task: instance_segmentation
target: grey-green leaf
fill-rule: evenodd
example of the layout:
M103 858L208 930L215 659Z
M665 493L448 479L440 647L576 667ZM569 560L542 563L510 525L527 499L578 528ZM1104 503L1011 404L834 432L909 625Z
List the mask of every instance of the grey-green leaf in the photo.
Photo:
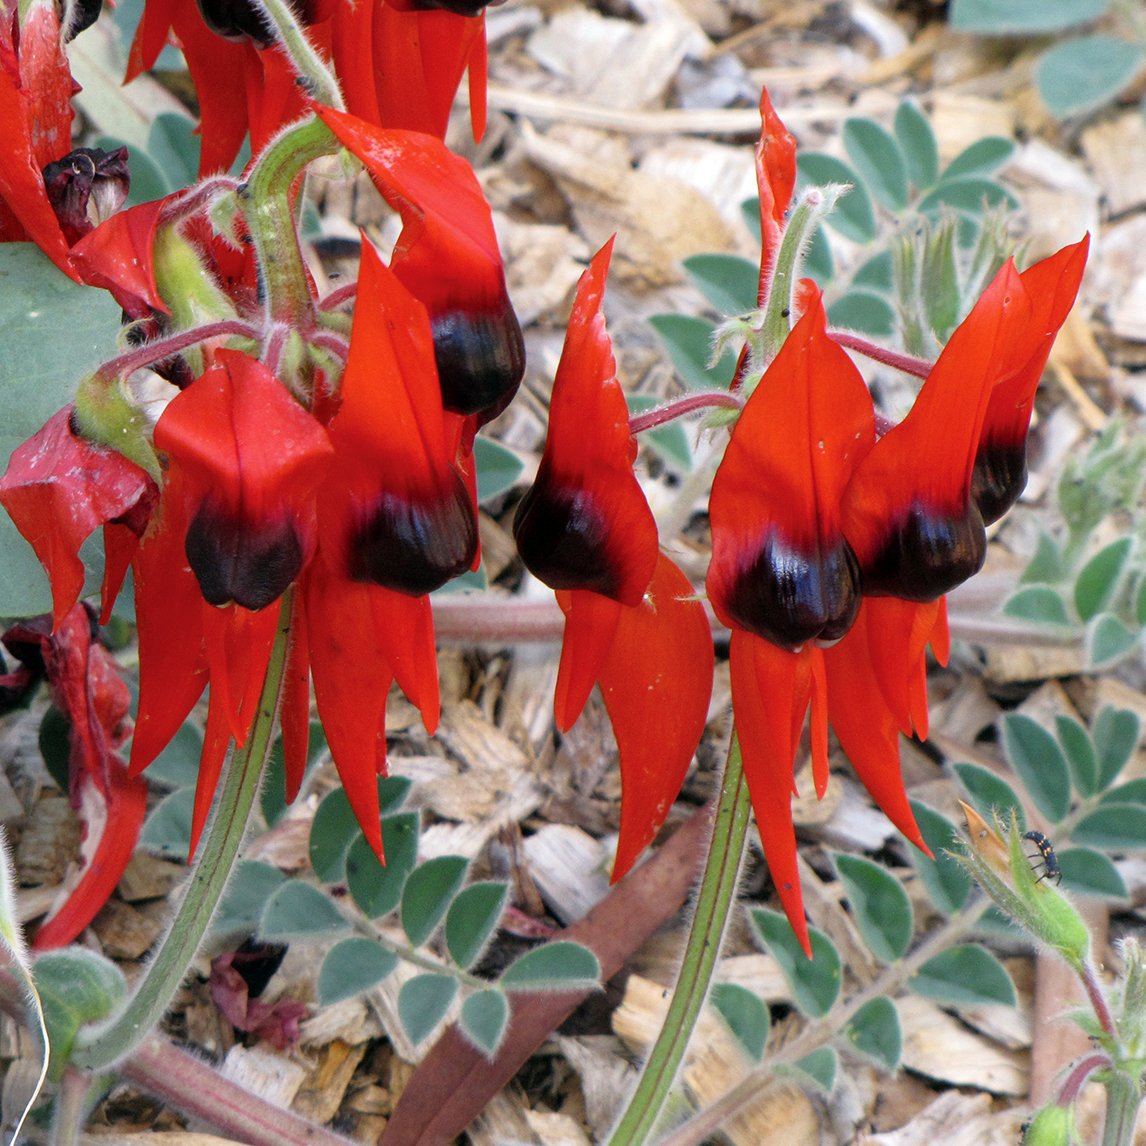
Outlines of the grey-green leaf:
M1019 206L1017 198L1001 184L992 179L974 176L946 179L922 198L918 205L919 212L936 215L945 207L952 208L964 214L980 216L987 210L1004 206L1009 210L1017 210Z
M910 900L900 881L879 865L861 857L838 853L832 857L846 892L848 902L865 943L882 963L892 963L902 957L910 943L913 927L913 914Z
M931 901L940 912L949 915L961 908L970 891L970 880L963 868L948 854L954 843L956 829L946 817L916 800L911 800L911 808L924 839L935 858L930 858L915 849L911 850L911 857Z
M726 316L738 315L755 309L758 304L759 269L758 265L740 256L720 253L706 253L690 256L683 260L683 265L692 280L717 313Z
M1092 671L1110 667L1134 652L1138 646L1138 634L1127 626L1116 614L1103 612L1091 619L1087 626L1084 641L1084 647L1087 667Z
M554 941L528 952L514 961L501 977L501 985L509 990L552 991L567 991L589 989L599 985L600 965L594 953L582 945L569 941Z
M793 1064L795 1069L816 1087L829 1096L833 1091L838 1068L838 1055L833 1047L819 1047Z
M938 178L939 156L937 142L929 120L914 100L904 99L897 108L894 125L895 135L903 152L910 181L914 187L920 190L930 187Z
M378 919L398 906L405 883L416 863L419 832L419 818L417 812L396 813L382 820L382 834L386 865L381 865L363 836L359 836L351 846L346 858L346 880L354 901L369 918Z
M1062 881L1071 892L1124 901L1128 895L1128 890L1119 872L1109 857L1102 852L1088 847L1076 846L1058 850L1057 856L1062 874Z
M1098 761L1094 743L1087 729L1078 721L1068 715L1060 714L1055 716L1056 734L1065 754L1075 788L1084 798L1098 793Z
M274 892L264 909L258 930L259 937L265 940L287 940L331 934L347 929L349 925L329 898L315 887L297 880L288 880Z
M217 935L255 932L267 903L272 896L286 881L287 877L275 867L262 861L242 860L237 866L229 882L221 903L212 921L212 932Z
M1132 83L1146 64L1146 47L1139 43L1106 35L1093 35L1067 39L1051 48L1039 60L1035 73L1038 90L1051 113L1060 118L1090 112L1106 104Z
M1030 717L1020 713L1007 713L1002 720L1003 739L1007 758L1018 773L1028 793L1043 816L1052 823L1059 823L1070 809L1070 775L1065 756L1057 740L1041 725Z
M512 488L521 476L524 466L522 459L512 450L501 444L484 437L477 437L474 442L474 463L477 476L477 489L478 501L483 503Z
M324 798L316 812L309 836L309 856L312 867L320 882L331 883L340 882L346 879L346 860L350 847L361 838L361 830L342 787L333 790ZM411 782L408 778L395 776L378 779L380 814L384 816L401 806L409 790Z
M805 955L785 915L766 909L754 908L749 913L751 926L758 940L777 961L791 990L797 1007L808 1017L821 1017L829 1012L838 997L841 985L841 963L838 950L824 933L814 928L808 928L812 950L811 960Z
M974 176L989 176L1010 160L1016 150L1013 140L1000 136L987 136L976 141L957 154L944 169L941 177L941 181Z
M189 852L195 791L189 787L170 793L156 806L148 816L139 837L139 845L168 858L186 860Z
M398 955L371 939L353 936L338 943L327 953L319 974L317 986L319 1004L325 1006L371 989L393 972L398 963Z
M1099 807L1083 816L1074 827L1071 837L1074 842L1107 851L1130 851L1146 847L1146 809L1140 805L1121 805L1113 803L1103 803Z
M832 156L815 152L804 152L799 155L797 161L801 187L835 184L851 184L851 189L840 198L835 210L828 219L828 224L844 236L857 242L866 243L874 239L878 231L871 198L856 171L846 163Z
M710 389L730 386L735 368L735 360L731 352L726 352L710 371L708 366L714 329L713 324L704 319L688 315L658 314L650 317L648 321L663 343L682 382L691 389Z
M1110 0L992 0L952 0L949 17L950 24L956 29L991 35L1023 35L1047 33L1095 20L1106 12L1110 6Z
M493 881L480 881L462 889L450 905L446 916L445 929L446 946L450 956L459 967L468 970L481 956L500 919L508 894L508 888L504 883Z
M1047 585L1026 585L1019 589L1008 598L1003 606L1003 611L1006 615L1041 624L1060 625L1064 626L1071 624L1064 600L1059 592Z
M990 818L992 813L998 814L1006 823L1013 810L1016 815L1020 829L1025 830L1026 816L1020 799L1010 785L1001 776L987 768L970 762L961 762L953 765L961 783L967 791L975 808L985 817Z
M37 956L32 974L40 999L50 1047L50 1077L59 1078L67 1062L80 1027L107 1017L126 995L127 985L122 971L107 958L83 947L72 946L65 949L47 952Z
M492 1059L500 1047L509 1020L509 1003L504 991L491 988L470 994L463 1002L459 1018L459 1028L464 1037L487 1058Z
M441 856L425 861L411 872L404 886L401 901L400 920L410 942L415 948L427 942L441 921L465 878L468 862L461 856Z
M1013 982L1003 965L986 949L975 943L953 947L928 960L908 982L908 986L919 995L946 1003L970 1005L984 1003L999 1003L1014 1005L1016 999Z
M641 433L641 440L646 444L675 470L687 472L692 468L692 450L684 426L680 420L676 420ZM659 405L658 399L650 394L626 394L626 400L631 414L642 413Z
M902 1053L902 1034L897 1012L892 1000L884 996L878 996L862 1006L845 1027L845 1034L850 1044L856 1052L889 1072L897 1071Z
M398 998L398 1012L400 1021L408 1037L416 1045L422 1042L444 1018L458 991L458 982L452 976L429 973L416 976L402 985Z
M1112 784L1136 750L1140 734L1140 722L1136 713L1128 709L1119 709L1106 704L1094 719L1091 731L1097 753L1099 774L1099 788L1104 790Z
M842 140L845 151L873 197L890 211L901 211L906 207L908 200L908 174L906 161L902 150L895 137L875 121L861 117L851 117L844 122Z
M828 323L833 327L876 336L890 335L895 327L895 310L887 298L873 291L853 287L827 307Z
M1121 581L1122 575L1133 546L1133 537L1127 536L1108 544L1090 558L1079 572L1074 588L1074 602L1079 615L1084 621L1089 620L1108 607Z
M759 1062L762 1058L770 1030L770 1016L768 1008L760 998L745 987L731 983L719 983L712 990L710 1002L753 1062Z

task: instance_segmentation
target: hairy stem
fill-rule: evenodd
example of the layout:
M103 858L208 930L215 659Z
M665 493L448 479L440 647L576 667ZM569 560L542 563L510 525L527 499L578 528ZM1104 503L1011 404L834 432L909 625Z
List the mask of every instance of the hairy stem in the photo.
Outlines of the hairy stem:
M723 391L693 393L630 417L630 433L635 434L652 429L699 410L712 408L743 409L744 399L740 396Z
M735 732L731 741L706 862L692 924L674 994L660 1032L625 1111L609 1139L609 1146L641 1146L653 1133L678 1072L710 984L736 890L750 816L750 800Z
M839 330L829 330L829 337L840 346L858 352L873 360L893 367L915 377L923 379L927 377L934 365L930 360L895 351L872 342L862 336Z
M136 370L145 368L208 340L231 336L248 338L257 343L261 334L250 323L237 319L228 319L202 325L150 341L110 360L99 367L96 376L108 383L127 376Z
M270 748L280 700L290 631L291 604L289 592L280 603L280 618L259 703L245 746L230 753L215 811L210 820L186 892L169 929L153 959L147 965L132 997L110 1023L78 1035L71 1062L75 1067L94 1072L106 1068L132 1050L162 1018L202 942L235 863Z

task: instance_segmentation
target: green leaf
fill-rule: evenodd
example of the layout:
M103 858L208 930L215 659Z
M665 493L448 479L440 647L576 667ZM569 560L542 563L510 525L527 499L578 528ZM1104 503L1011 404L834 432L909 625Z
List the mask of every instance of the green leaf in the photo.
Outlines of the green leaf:
M913 913L910 900L900 881L879 865L861 857L835 853L832 857L844 887L847 899L863 939L876 958L885 963L895 962L903 956L910 942L913 929Z
M1092 35L1068 39L1049 49L1038 62L1035 73L1036 84L1043 101L1052 114L1061 118L1093 111L1109 102L1134 81L1146 63L1146 47L1139 43L1104 35Z
M770 1031L770 1015L767 1007L762 1000L748 989L734 983L718 983L711 992L710 1002L752 1061L757 1063L761 1061Z
M1134 617L1139 627L1146 627L1146 576L1142 576L1137 586L1134 597Z
M1122 878L1114 864L1106 854L1088 847L1075 846L1062 849L1057 854L1063 880L1070 891L1080 894L1122 900L1127 899L1128 891Z
M686 472L692 469L692 451L687 434L682 423L678 420L643 432L640 438L647 444L665 461L674 469ZM630 414L642 413L659 405L659 400L650 394L625 394Z
M1084 798L1098 793L1098 761L1094 744L1088 731L1080 722L1069 716L1058 713L1055 718L1056 734L1065 754L1075 788Z
M309 856L312 868L320 882L329 883L341 882L346 879L346 858L351 847L361 836L361 830L344 791L341 787L331 791L321 802L313 820L309 837ZM384 816L402 805L410 788L410 781L403 777L379 778L378 786L380 814Z
M172 739L145 771L149 784L170 789L194 787L197 779L203 745L203 733L193 720L187 720L179 728Z
M1013 140L1000 136L987 136L968 146L952 159L942 172L941 181L945 181L973 176L989 176L1009 161L1014 154L1015 146Z
M422 1042L444 1018L458 991L458 982L451 976L429 973L416 976L402 985L398 998L398 1012L400 1021L410 1040L416 1045Z
M848 329L871 335L890 335L895 328L895 310L887 298L872 291L853 288L828 306L827 313L830 325L837 328Z
M352 997L372 988L392 973L399 961L396 954L371 939L360 937L352 937L339 942L327 953L318 977L317 987L319 1004L324 1006Z
M1086 663L1089 669L1094 670L1109 667L1126 657L1137 648L1138 634L1130 629L1115 614L1103 612L1096 616L1088 623L1084 640Z
M951 822L938 812L915 800L910 800L911 808L924 839L935 858L931 859L916 849L912 849L911 857L931 901L942 914L950 915L961 908L970 891L970 880L963 868L948 854L954 843L956 832Z
M690 278L716 311L723 316L740 315L756 308L760 273L758 265L738 255L714 253L692 255L683 260L683 265Z
M952 0L949 12L949 22L955 29L991 35L1035 34L1055 31L1094 20L1103 15L1110 7L1110 0L982 0Z
M38 746L45 766L50 776L60 790L65 792L69 790L72 724L66 715L52 703L45 710L41 720L38 735Z
M1044 531L1040 531L1034 554L1020 577L1022 583L1039 583L1054 584L1064 579L1068 572L1062 549L1056 540Z
M1099 774L1099 789L1104 790L1110 786L1131 758L1137 747L1140 734L1140 720L1132 710L1105 705L1094 719L1091 730L1097 754Z
M509 1005L507 997L501 990L490 988L470 995L463 1003L459 1018L459 1029L469 1042L489 1059L493 1059L500 1047L509 1020Z
M39 430L50 417L73 399L79 381L103 361L119 353L116 340L120 329L120 308L105 291L78 285L64 275L37 247L29 243L0 243L0 371L5 397L4 417L0 425L0 473L7 467L12 451ZM0 616L30 616L51 611L52 601L47 578L33 552L4 512L0 512ZM95 588L99 570L88 565L88 585ZM98 562L99 546L90 549Z
M792 991L795 1004L802 1013L810 1017L822 1017L828 1013L838 997L841 984L841 963L839 953L829 938L816 928L809 928L812 951L811 960L805 955L785 915L767 909L755 908L750 911L750 922L757 939L777 961Z
M446 947L453 961L465 971L473 966L481 956L501 917L508 894L508 888L504 883L495 881L474 882L461 891L450 905L446 915L445 932Z
M1070 809L1070 782L1069 769L1063 752L1056 739L1036 721L1022 713L1006 713L1002 720L1002 732L1007 759L1019 775L1026 790L1042 815L1052 823L1059 823Z
M853 286L870 288L877 293L888 293L894 291L894 275L891 255L889 251L881 251L868 259L858 268L852 279Z
M39 955L33 967L33 978L40 997L50 1049L50 1077L58 1079L66 1066L78 1032L84 1026L108 1017L127 994L126 979L118 967L105 957L85 948L74 946L62 950L52 951Z
M569 941L554 941L526 953L513 962L501 977L501 985L508 990L559 991L588 990L599 985L600 965L594 953L580 944Z
M875 121L861 117L851 117L845 121L842 134L843 147L872 196L887 209L897 212L906 208L908 200L908 174L905 156L896 138Z
M1105 792L1098 801L1100 805L1111 803L1121 803L1125 804L1136 803L1146 805L1146 777L1141 777L1117 786Z
M850 190L840 198L835 210L828 218L828 225L846 237L860 243L870 242L876 237L878 230L871 198L856 171L845 162L827 154L815 152L803 152L798 155L797 162L800 187L840 184L850 185Z
M400 917L402 925L412 946L417 947L427 942L444 917L451 902L465 879L468 862L461 856L441 856L426 861L411 872L402 891Z
M212 933L216 935L229 935L239 933L253 933L259 925L265 906L274 893L286 882L286 876L276 868L262 861L242 860L237 866L228 884L220 905L212 921Z
M897 1012L892 1000L884 996L878 996L862 1006L845 1027L844 1032L850 1044L856 1052L889 1072L897 1071L902 1053L902 1034Z
M329 934L344 930L350 926L327 895L311 885L292 879L283 883L266 903L258 929L259 938L266 940L288 940Z
M195 793L192 788L184 788L169 794L149 814L139 837L139 845L164 857L186 861L190 850L191 828Z
M1010 210L1018 210L1019 203L1015 196L1001 184L991 179L971 176L946 180L924 196L918 204L918 211L927 214L937 214L946 206L967 215L980 216L987 210L1005 206Z
M1059 592L1045 585L1028 585L1018 590L1007 599L1003 606L1003 614L1041 624L1060 625L1070 625L1070 621L1064 600Z
M928 960L908 982L909 988L921 996L946 1003L969 1005L984 1003L1001 1003L1014 1006L1016 998L1013 984L1005 968L994 956L981 946L969 944L953 947Z
M516 453L501 444L484 437L477 437L474 441L474 461L477 477L477 494L479 503L484 503L513 487L517 482L524 468L524 463Z
M954 769L970 797L970 802L984 817L989 818L994 811L1007 823L1013 809L1016 814L1020 830L1026 830L1026 816L1020 799L1009 784L999 775L987 768L970 762L963 762L954 764Z
M1071 839L1077 844L1087 845L1105 851L1128 851L1146 847L1146 809L1140 805L1122 805L1111 803L1105 803L1082 817L1071 832Z
M937 142L928 118L913 99L905 99L898 105L894 125L895 135L904 155L909 178L913 186L921 190L929 187L938 179L939 155Z
M287 807L285 766L282 736L278 735L273 744L260 795L260 806L268 826L273 827L283 818ZM312 720L309 724L307 758L304 770L303 784L314 766L327 750L326 738L320 721Z
M188 116L175 112L163 112L154 118L149 131L147 153L168 181L168 191L179 190L197 182L198 176L200 147L196 122Z
M1089 559L1078 574L1074 590L1074 603L1079 615L1084 621L1089 620L1108 607L1119 584L1133 544L1133 538L1128 536L1107 545Z
M833 1091L838 1068L838 1056L833 1047L820 1047L792 1064L796 1071L826 1095L830 1095Z
M383 846L387 864L381 865L363 836L359 836L351 846L346 858L346 879L352 897L360 909L371 919L377 919L395 909L399 904L405 883L416 863L419 834L419 816L415 811L385 817L382 822Z
M652 315L648 320L667 350L680 379L688 388L707 390L730 386L735 368L735 359L730 350L724 353L712 370L708 368L714 326L708 320L692 316L669 314Z

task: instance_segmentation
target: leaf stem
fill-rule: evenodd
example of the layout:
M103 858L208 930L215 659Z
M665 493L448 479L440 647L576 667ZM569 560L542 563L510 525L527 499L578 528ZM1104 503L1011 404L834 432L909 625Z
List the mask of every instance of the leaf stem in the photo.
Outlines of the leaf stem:
M131 1051L155 1027L169 1006L201 944L233 868L269 753L280 700L290 633L291 604L289 591L281 601L278 627L257 711L244 747L231 750L216 808L208 824L201 851L174 919L154 958L149 962L132 997L110 1023L78 1035L72 1058L72 1066L94 1072L104 1069Z
M873 360L900 370L912 376L925 380L935 364L928 359L906 354L878 345L861 336L846 331L833 329L828 332L829 338L840 346L857 352Z
M631 433L635 434L655 428L699 410L713 408L723 408L741 410L745 402L744 398L726 391L705 391L684 396L630 417L629 424Z
M673 997L657 1040L652 1049L626 1109L608 1141L610 1146L642 1146L654 1131L673 1084L710 985L737 885L750 815L750 800L736 733L732 737L714 821L714 827L691 928Z
M143 369L192 347L212 339L231 336L246 338L257 344L261 333L249 323L239 319L226 319L202 325L149 341L101 365L96 372L98 378L109 384L139 369Z

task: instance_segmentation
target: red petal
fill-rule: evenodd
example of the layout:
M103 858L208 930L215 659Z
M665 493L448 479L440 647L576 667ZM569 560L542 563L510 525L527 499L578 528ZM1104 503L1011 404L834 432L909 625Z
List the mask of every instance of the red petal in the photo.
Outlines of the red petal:
M48 574L52 585L54 622L58 623L76 602L83 588L84 567L79 557L80 546L98 526L126 514L155 488L145 472L120 454L75 436L70 429L71 406L56 413L32 439L13 450L6 472L0 480L0 500L22 534L32 546Z
M641 602L658 560L656 524L631 466L637 454L602 309L612 239L597 254L581 278L553 388L545 449L535 483L519 507L513 529L523 559L532 572L552 587L559 589L589 589L633 607Z
M610 598L585 590L557 591L557 600L566 618L559 668L555 691L555 722L561 732L567 731L578 719L594 686L599 678L614 641L624 606Z
M121 211L111 216L77 242L72 250L73 262L87 284L107 289L126 312L133 318L143 317L149 309L167 313L168 309L159 294L154 275L153 246L159 217L168 199L160 199Z
M870 656L876 622L871 611L874 602L866 599L853 628L835 647L823 651L832 726L857 775L877 804L904 835L926 853L931 855L914 819L902 780L897 722L879 686L876 666Z
M799 730L808 706L812 684L810 655L790 653L748 633L734 629L731 639L730 660L733 705L744 770L769 870L786 915L805 953L811 958L811 948L802 900L791 806L793 766Z
M709 510L714 550L707 581L708 595L719 618L731 627L745 628L792 649L815 637L839 637L857 608L856 570L840 534L839 499L853 471L874 440L874 415L867 390L850 357L827 337L822 301L818 299L794 328L739 416L713 484Z
M760 110L762 125L761 135L755 150L756 176L759 193L762 240L761 271L758 305L764 305L771 282L772 265L780 242L784 217L791 200L796 178L796 140L786 128L775 110L766 87L761 91Z
M712 684L713 652L710 625L687 577L667 558L661 556L646 598L635 608L621 608L615 639L598 677L602 694L618 744L622 785L620 832L612 878L614 882L624 876L647 845L656 837L680 789L705 726Z

